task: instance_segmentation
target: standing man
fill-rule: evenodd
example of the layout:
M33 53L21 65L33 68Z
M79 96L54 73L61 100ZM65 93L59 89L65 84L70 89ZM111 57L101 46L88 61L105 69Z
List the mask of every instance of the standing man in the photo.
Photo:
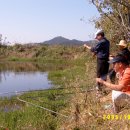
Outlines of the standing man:
M88 49L92 52L97 56L97 78L101 78L105 81L107 79L107 75L109 68L109 62L108 64L109 56L109 49L110 45L109 41L105 38L105 35L103 30L98 30L100 31L97 31L95 35L95 39L99 40L98 41L97 45L95 47L91 47L85 44L84 43L84 47ZM97 85L96 87L98 91L98 92L100 91L101 93L102 89L102 85L98 82L97 81Z

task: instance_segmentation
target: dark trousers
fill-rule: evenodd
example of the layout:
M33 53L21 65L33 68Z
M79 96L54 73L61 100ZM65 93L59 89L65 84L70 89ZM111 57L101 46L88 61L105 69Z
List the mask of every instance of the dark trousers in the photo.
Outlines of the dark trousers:
M114 69L110 69L109 72L109 76L111 83L115 83L116 77L116 71L115 73Z
M97 58L97 78L102 78L104 80L108 79L107 78L107 76L109 68L108 58L104 59L101 59ZM99 83L97 83L97 86L100 91L101 88L101 84Z

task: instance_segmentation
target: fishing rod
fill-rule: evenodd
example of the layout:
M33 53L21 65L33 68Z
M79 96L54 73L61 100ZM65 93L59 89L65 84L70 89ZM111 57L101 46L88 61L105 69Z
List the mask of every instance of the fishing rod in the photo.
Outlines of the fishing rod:
M61 94L58 93L58 94L44 95L40 96L42 95L36 96L26 96L23 98L28 99L26 98L30 99L33 99L45 97L50 96L54 96L55 99L57 97L58 96L71 95L71 94L82 93L90 92L95 90L97 89L88 89L90 90L86 90L78 92L74 92L62 93L63 94L59 93ZM56 101L57 100L55 100L55 101Z
M16 91L8 92L0 93L0 95L11 94L16 94L17 93L21 94L33 92L39 91L37 92L41 91L39 92L43 91L52 90L56 90L69 89L69 88L56 88L54 89L50 89L42 90L38 90L24 91ZM56 92L54 96L57 95L71 94L80 93L90 92L95 90L95 88L91 88L93 89L89 89L82 91L78 92L74 92L62 93L59 94L58 92L56 95ZM41 95L43 96L35 96L38 97L46 97L46 95ZM84 88L82 87L76 87L77 88ZM75 88L75 87L71 87L71 88ZM53 93L49 93L52 94L53 96ZM30 98L32 98L31 96ZM11 96L10 95L10 97L11 97Z
M5 95L5 94L15 94L17 92L17 93L30 93L30 92L49 91L49 90L63 90L63 89L70 89L70 88L63 88L62 86L61 88L49 88L49 89L44 89L44 90L30 90L30 91L12 91L12 92L3 92L3 93L0 93L0 95ZM71 87L72 88L72 87ZM74 88L74 87L73 88Z

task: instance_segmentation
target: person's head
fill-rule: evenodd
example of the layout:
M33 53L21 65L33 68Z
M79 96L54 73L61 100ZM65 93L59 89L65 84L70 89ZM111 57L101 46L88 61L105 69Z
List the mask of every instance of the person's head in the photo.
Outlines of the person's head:
M114 67L115 72L120 72L126 68L129 64L125 57L118 55L117 56L113 58L113 59L109 61L110 65L112 62L113 65L113 69Z
M103 39L105 35L103 30L98 30L95 34L95 39L99 40L99 41Z
M120 50L124 50L122 49L127 48L127 42L125 40L121 40L118 45L117 43L117 47L118 46Z

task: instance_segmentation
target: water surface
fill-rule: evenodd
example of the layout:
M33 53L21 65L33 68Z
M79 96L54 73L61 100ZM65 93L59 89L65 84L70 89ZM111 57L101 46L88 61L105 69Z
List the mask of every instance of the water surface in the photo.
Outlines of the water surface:
M40 64L41 65L34 63L36 64L32 63L0 63L0 96L4 96L6 95L8 96L14 94L10 92L21 91L39 90L47 89L51 87L51 81L48 80L48 74L45 68L46 68L45 66ZM9 93L7 94L1 94L3 93Z

